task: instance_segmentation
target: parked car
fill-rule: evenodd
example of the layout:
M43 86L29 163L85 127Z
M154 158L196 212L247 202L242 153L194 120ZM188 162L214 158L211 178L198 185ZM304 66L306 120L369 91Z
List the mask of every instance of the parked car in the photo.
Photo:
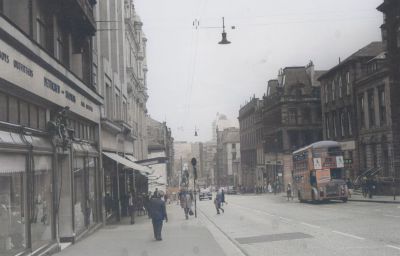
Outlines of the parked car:
M200 190L199 197L199 199L200 201L206 199L212 200L212 193L211 191L207 189L202 189L204 190Z
M233 194L237 194L237 192L236 187L232 186L229 186L226 193L232 195Z

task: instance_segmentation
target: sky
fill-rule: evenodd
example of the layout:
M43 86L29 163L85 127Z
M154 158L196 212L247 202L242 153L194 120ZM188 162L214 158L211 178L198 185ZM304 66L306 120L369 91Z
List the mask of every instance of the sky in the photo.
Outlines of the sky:
M280 68L288 66L304 66L312 60L316 70L327 70L338 64L339 58L343 59L372 41L381 40L379 27L382 23L382 14L375 9L383 0L153 0L134 0L136 11L143 21L143 29L147 39L147 59L148 69L147 80L149 99L147 104L150 116L159 121L166 121L176 141L210 141L212 134L212 123L218 113L223 113L231 119L237 119L239 110L253 96L261 98L267 90L267 81L276 78ZM229 45L220 45L222 26L222 16L224 18ZM198 21L200 26L193 26L194 21ZM193 135L198 130L198 138Z

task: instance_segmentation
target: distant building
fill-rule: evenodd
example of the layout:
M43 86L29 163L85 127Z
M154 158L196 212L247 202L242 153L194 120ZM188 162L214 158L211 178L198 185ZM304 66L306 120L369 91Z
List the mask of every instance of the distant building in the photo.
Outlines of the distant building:
M224 186L233 186L237 184L238 175L239 171L240 147L240 143L239 128L226 128L221 131L217 131L217 136L216 169L215 171L216 183L219 187Z
M258 146L262 141L262 118L260 122L260 114L262 117L262 107L263 101L257 98L252 98L249 102L240 108L238 118L240 126L240 143L241 165L241 183L239 183L240 187L245 191L253 191L257 183L256 182L257 152Z
M323 139L322 138L321 105L320 98L320 85L317 79L324 71L314 71L314 66L311 61L307 66L293 67L287 67L279 71L278 79L269 81L267 94L263 99L263 131L266 171L266 176L267 183L277 183L281 189L288 183L291 182L292 173L292 152L304 146Z
M147 126L148 148L148 159L151 163L152 159L157 160L158 163L150 166L153 170L158 170L152 174L152 177L149 177L150 180L155 177L158 180L149 181L149 190L154 191L156 187L165 191L166 187L170 182L173 178L174 158L174 149L173 147L174 139L172 136L171 130L166 124L166 122L159 122L155 120L150 117L147 117Z

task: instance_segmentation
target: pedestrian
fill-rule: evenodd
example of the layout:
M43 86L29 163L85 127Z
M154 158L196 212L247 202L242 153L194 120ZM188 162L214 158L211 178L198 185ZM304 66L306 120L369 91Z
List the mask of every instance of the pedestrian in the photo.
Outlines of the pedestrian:
M292 191L292 188L290 183L288 183L287 188L287 201L289 201L290 197L293 201Z
M347 178L346 184L348 189L348 197L351 198L351 196L353 189L353 184L351 180L349 179L351 178Z
M224 214L224 210L221 206L222 202L222 192L218 192L214 200L214 202L217 212L217 214L220 214L220 209Z
M129 210L130 220L130 224L134 224L135 222L135 214L136 200L134 194L134 192L132 192L129 196L128 206Z
M271 193L272 193L272 187L270 183L268 183L268 192Z
M222 207L225 202L225 193L223 188L221 191L221 205Z
M184 209L185 218L188 219L192 212L192 204L193 198L192 194L185 190L182 190L180 194L181 207Z
M155 193L150 201L149 206L150 214L152 221L154 236L155 240L160 241L162 240L161 233L164 219L167 223L168 219L167 215L165 202L161 199L161 195L160 197L159 193Z

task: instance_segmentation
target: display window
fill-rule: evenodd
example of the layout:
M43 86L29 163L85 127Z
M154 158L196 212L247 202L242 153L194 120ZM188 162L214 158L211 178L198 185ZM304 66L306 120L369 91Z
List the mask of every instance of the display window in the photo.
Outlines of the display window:
M52 181L52 158L49 156L33 156L33 173L32 175L33 179L32 183L33 197L31 201L32 216L31 217L31 232L32 250L37 249L44 245L49 243L52 239L52 225L51 227L52 219L52 191L51 187Z
M0 255L13 255L26 249L25 222L25 211L26 165L26 155L0 153L0 235Z

